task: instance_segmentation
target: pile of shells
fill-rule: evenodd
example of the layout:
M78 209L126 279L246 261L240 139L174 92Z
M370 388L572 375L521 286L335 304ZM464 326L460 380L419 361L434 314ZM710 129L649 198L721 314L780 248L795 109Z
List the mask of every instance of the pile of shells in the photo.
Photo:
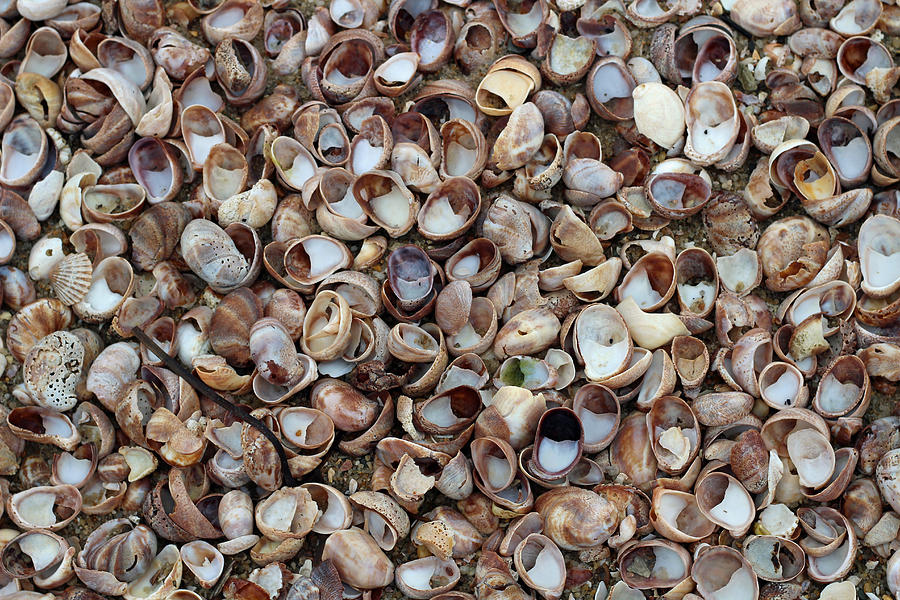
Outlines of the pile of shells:
M0 0L0 287L6 343L0 354L0 600L320 600L397 598L460 600L580 599L773 600L879 598L900 598L900 73L900 5L888 1L724 0L710 4L689 0L332 0L326 7L281 0Z

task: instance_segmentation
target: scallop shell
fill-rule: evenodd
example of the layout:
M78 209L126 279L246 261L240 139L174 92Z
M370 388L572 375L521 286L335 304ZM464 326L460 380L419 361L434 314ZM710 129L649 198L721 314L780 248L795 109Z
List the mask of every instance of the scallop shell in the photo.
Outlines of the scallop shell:
M55 294L64 304L71 306L81 301L87 293L91 285L93 267L90 259L85 253L76 253L67 256L54 266L49 276L51 286Z

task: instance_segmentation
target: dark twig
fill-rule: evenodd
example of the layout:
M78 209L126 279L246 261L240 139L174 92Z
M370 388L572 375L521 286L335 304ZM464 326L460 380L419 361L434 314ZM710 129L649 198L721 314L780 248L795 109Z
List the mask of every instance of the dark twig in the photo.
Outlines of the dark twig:
M143 344L155 355L160 358L167 368L189 383L196 390L226 410L236 418L245 422L256 429L265 436L274 447L279 457L281 464L282 478L284 485L292 487L299 485L298 481L292 476L284 448L277 436L260 420L250 414L242 408L227 400L187 369L177 360L161 349L154 339L136 326L131 331L139 341Z
M728 25L733 28L738 32L743 35L751 41L755 38L755 37L744 28L736 23L727 15L720 15L720 19ZM751 48L752 51L752 45Z

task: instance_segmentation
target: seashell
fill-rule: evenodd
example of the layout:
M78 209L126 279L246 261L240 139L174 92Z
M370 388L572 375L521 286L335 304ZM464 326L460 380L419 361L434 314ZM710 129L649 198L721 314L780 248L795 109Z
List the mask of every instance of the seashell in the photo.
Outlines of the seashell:
M842 185L849 186L857 185L863 181L867 172L871 169L872 151L867 137L854 121L840 117L831 117L821 123L817 132L819 142L823 152L840 179Z
M225 127L218 115L209 108L201 104L194 104L185 108L180 115L182 137L186 148L191 166L195 171L201 171L213 147L226 141Z
M711 546L697 556L691 569L691 577L695 582L697 591L705 597L710 597L717 593L730 593L737 599L752 600L759 597L759 589L756 574L749 563L738 551L726 546Z
M637 86L632 91L634 110L635 123L639 132L665 148L672 148L682 139L685 127L685 108L681 100L673 90L662 83L648 82Z
M372 537L359 528L352 528L332 533L326 540L323 549L323 560L331 560L344 582L358 589L370 589L389 585L394 579L394 565L377 545ZM364 564L366 568L359 568Z
M703 178L697 175L673 172L651 175L645 187L646 196L654 211L666 218L675 219L682 219L697 213L710 201L710 186Z
M760 238L757 249L766 279L766 286L773 290L788 291L802 286L809 282L825 262L826 244L826 234L821 227L805 217L789 217L775 222L766 229Z
M207 196L212 200L220 204L243 191L246 185L249 168L245 156L232 146L227 144L217 144L210 149L208 156L203 165L203 188ZM271 203L273 213L275 206L274 199ZM220 219L220 224L228 225L228 221L223 224Z
M880 494L873 480L868 478L860 478L849 483L843 495L841 512L846 515L858 537L866 536L876 526L882 515L882 504Z
M479 414L475 429L485 435L491 435L492 430L502 435L516 450L520 450L533 441L537 422L541 415L546 409L546 400L542 394L535 395L531 391L513 386L504 386L495 392L488 407Z
M282 488L277 490L270 496L256 505L255 512L257 526L264 535L270 539L277 540L283 540L291 538L302 538L310 531L316 518L316 505L306 488Z
M351 315L348 303L340 294L329 290L324 290L318 293L306 312L301 343L304 353L316 360L332 360L343 352L349 340L351 321Z
M809 123L805 118L795 115L787 115L762 123L752 127L751 134L754 145L763 153L770 154L782 143L792 140L805 138L809 130Z
M219 502L218 519L222 532L228 540L235 540L252 533L254 520L252 500L247 493L240 490L231 490L224 495Z
M248 40L255 37L255 33L246 40L236 36L228 36L218 41L214 55L215 74L217 79L224 91L228 102L237 106L246 106L251 104L261 97L265 90L267 78L267 70L262 55ZM205 20L214 16L210 14Z
M447 591L456 585L460 577L459 568L453 560L447 559L441 559L435 556L431 556L414 560L397 566L395 573L395 583L399 591L410 598L419 599L432 598Z
M323 484L308 483L303 485L319 508L319 516L314 523L312 531L322 534L329 534L349 527L353 516L351 505L344 495L334 488Z
M571 37L557 33L553 38L544 60L541 64L541 70L545 77L557 85L563 85L576 82L583 78L593 62L596 44L590 37L584 36Z
M0 263L5 264L11 259L15 251L16 246L15 235L9 225L1 220L0 221Z
M675 41L673 53L683 76L690 67L690 76L693 82L720 81L727 84L732 82L737 74L737 53L732 36L721 27L717 27L714 21L707 25L697 25L690 27L683 27L681 33ZM685 58L693 57L693 64L686 63Z
M387 343L389 353L400 361L416 363L431 362L437 359L442 352L442 336L439 329L431 325L427 325L423 328L405 323L400 323L392 328Z
M409 533L409 520L406 513L391 497L379 492L367 491L354 492L350 497L351 503L363 510L365 529L375 540L382 549L388 551L394 548L395 544Z
M742 248L730 256L720 256L716 258L716 269L723 287L731 293L739 295L745 295L750 292L762 282L762 270L758 255L755 251L746 248Z
M71 451L78 447L82 437L70 419L65 415L52 408L34 406L13 408L7 416L6 422L11 432L16 436L25 440L41 443L49 443L65 450Z
M130 231L132 242L132 260L140 269L151 270L162 261L169 258L180 240L181 235L190 219L186 210L179 204L171 202L162 202L152 206L142 213L135 221Z
M431 192L417 215L417 223L420 233L427 238L437 240L448 240L459 236L472 226L481 208L481 197L478 188L470 179L461 177L452 177L447 179Z
M77 402L76 387L81 377L85 349L78 337L68 332L58 331L50 334L35 343L24 358L23 377L27 390L38 405L63 411L73 408Z
M22 271L14 267L6 266L0 266L0 285L3 289L3 296L7 305L14 310L19 311L27 304L35 301L36 293L33 284L28 276Z
M494 145L491 160L499 170L511 170L524 166L534 153L540 148L544 135L543 117L535 104L528 102L516 108L510 115L506 126L499 135Z
M601 300L611 293L617 281L623 262L617 257L613 257L598 265L577 275L565 278L563 282L564 287L570 291L580 300L587 302Z
M149 598L166 596L177 588L180 581L182 570L182 561L177 548L174 544L169 544L160 550L149 567L140 577L129 583L123 597L145 597Z
M883 215L875 215L865 220L861 228L858 240L860 251L860 266L862 274L862 289L869 296L880 298L890 295L900 287L900 277L893 276L891 259L894 255L892 237L892 232L900 229L900 222L893 218ZM875 264L876 259L881 266L876 269Z
M690 493L658 487L654 489L649 519L654 529L661 535L673 541L681 543L688 543L698 541L712 534L715 528L715 524L707 519L700 511L695 497Z
M786 443L787 452L792 462L796 467L802 485L816 489L821 487L827 483L833 473L835 465L835 454L829 443L827 437L811 428L793 432L787 436Z
M57 85L49 79L41 74L29 72L22 72L16 77L15 88L16 96L19 102L42 127L49 127L55 124L61 108L62 98L61 91Z
M687 577L690 572L691 557L682 547L667 540L649 540L636 543L626 548L619 556L618 561L619 569L622 574L622 581L634 589L667 588L673 587ZM648 568L642 568L643 564L655 565Z
M707 81L694 85L685 99L685 117L687 133L685 145L685 156L697 164L705 166L723 159L731 149L737 139L740 123L737 109L731 92L727 85L719 81Z
M772 0L761 0L742 5L735 4L731 10L731 17L737 25L748 31L751 35L763 37L771 35L787 35L799 29L801 24L796 5Z
M135 526L126 519L113 519L102 524L89 535L83 548L76 557L75 566L76 573L81 581L91 589L100 593L124 593L128 580L135 578L150 565L156 554L156 538L152 531L144 525ZM123 555L99 553L98 550L108 544Z
M284 259L284 268L288 275L302 285L317 283L338 270L349 266L352 260L349 250L340 242L325 236L314 235L302 238L294 242L286 249Z
M749 493L734 477L720 472L710 472L698 481L695 490L698 508L710 521L732 532L737 536L748 530L755 516L755 507Z
M712 258L705 250L698 248L691 248L683 251L679 254L675 262L676 287L678 299L683 313L688 315L703 317L707 316L714 306L715 298L718 294L718 271Z
M528 464L531 472L540 479L551 480L563 477L574 468L581 456L584 440L584 431L578 415L570 409L560 407L549 410L542 415L537 427L533 454Z
M47 279L56 266L65 256L62 247L62 239L49 237L44 237L37 241L32 248L29 255L28 275L35 280Z
M881 458L878 462L875 469L875 481L885 501L893 508L900 504L896 486L893 481L893 474L896 470L896 466L900 460L900 453L896 450L888 450Z
M57 454L52 463L51 482L55 485L72 485L79 488L84 486L95 472L98 466L97 452L95 446L89 443L78 447L73 453L65 452Z
M579 418L584 426L584 451L593 452L601 450L611 443L616 434L621 417L619 403L613 392L604 386L593 383L588 383L580 388L576 393L573 404L573 410Z
M40 27L33 32L29 38L25 50L25 54L20 69L21 73L34 73L50 79L65 65L68 52L65 44L57 31L50 27ZM30 4L30 0L25 1Z
M466 280L455 280L446 285L436 298L435 309L435 320L445 335L454 335L460 332L468 322L472 304L472 291L471 286Z
M813 408L822 415L827 417L854 416L864 413L868 406L869 396L869 378L862 360L854 356L844 356L838 358L828 366L820 381L816 394L813 400Z
M444 435L458 432L466 428L475 420L481 407L480 402L480 395L472 388L461 386L440 393L415 406L413 418L417 428L426 433Z
M123 258L114 256L105 258L94 268L89 289L83 298L73 306L75 313L83 320L95 323L102 322L111 318L126 299L131 296L134 285L134 275L131 265Z
M482 227L484 236L495 244L504 260L513 264L521 263L533 256L534 246L533 231L529 214L524 204L517 201L505 195L500 195L493 203L488 210L484 223Z
M16 535L6 543L9 549L0 558L5 570L14 578L33 578L34 582L42 588L50 588L63 584L73 576L73 561L76 551L62 538L48 531L32 531Z
M893 67L893 60L888 50L881 44L863 36L854 36L844 40L838 51L836 59L837 65L842 74L851 81L861 85L867 83L868 75L873 69L888 68Z
M522 600L529 597L513 577L506 562L493 551L484 550L481 555L476 566L474 586L479 598L491 598L495 596L518 600Z
M819 501L830 501L835 499L841 495L847 487L851 476L858 460L858 451L852 448L840 448L835 453L835 465L831 476L822 489L817 491L807 490L802 491L810 498Z
M209 50L192 42L170 27L162 27L154 31L147 44L156 63L172 78L178 80L185 80L189 75L208 62L212 58Z
M308 73L307 78L318 86L324 99L335 104L341 104L349 102L360 96L366 86L372 86L371 78L375 65L383 61L384 53L382 42L367 30L357 29L347 32L340 32L329 38L322 50L319 64L314 71ZM344 65L350 55L361 60L356 76L349 78L338 76L338 65Z
M495 386L501 387L505 385L516 385L532 390L546 389L557 385L558 373L547 361L535 359L530 357L510 357L503 362L494 379ZM571 367L574 369L574 362Z
M391 152L391 169L399 174L406 185L414 190L429 193L433 192L441 181L436 167L432 164L423 148L417 144L405 142L395 144Z
M16 525L24 529L46 529L50 531L59 531L75 518L81 512L82 496L78 489L70 485L60 485L58 486L39 486L14 494L7 499L7 513Z
M118 16L126 34L142 43L146 43L155 30L165 24L165 13L162 3L155 0L127 0L119 7Z
M591 10L584 9L581 17L576 23L576 28L582 36L592 39L595 43L595 50L598 55L603 56L614 55L625 59L629 56L632 43L631 35L618 17L591 5Z
M110 455L104 459L108 465L111 459L117 457L121 460L128 472L127 477L130 483L140 480L156 470L158 462L152 453L145 448L135 446L120 448L118 454ZM99 476L103 479L104 474L98 469ZM110 470L105 470L107 477L111 475Z
M589 226L577 217L570 207L564 206L557 215L550 228L550 242L552 247L561 258L566 261L581 260L584 265L595 266L605 261L602 244Z
M571 550L590 548L603 543L614 531L618 521L614 506L599 495L584 489L572 487L550 489L536 499L535 508L544 519L544 534L562 549Z
M7 329L7 346L15 359L23 362L33 347L47 335L54 332L68 328L72 320L71 310L59 301L55 299L44 298L28 304L20 309L10 322Z
M625 298L632 298L643 309L650 311L656 310L665 304L671 298L675 291L675 266L669 257L660 253L653 252L645 255L636 262L625 276L616 291L616 300L621 301Z
M313 407L323 412L331 418L335 427L343 431L362 431L369 427L375 420L377 416L377 403L363 395L349 384L337 380L324 378L318 380L311 390L311 403Z
M500 47L506 42L506 32L499 20L496 11L486 10L483 14L464 23L458 35L454 51L454 58L464 72L468 73L485 66L499 53ZM506 86L500 86L501 92Z
M448 16L438 10L432 10L421 13L412 24L409 34L409 42L411 50L419 55L418 70L423 73L430 73L438 71L449 59L454 49L454 45L456 29Z
M466 457L459 452L443 469L441 475L435 482L435 488L447 497L458 500L468 497L471 493L474 485L471 467ZM469 546L459 542L460 537L468 534L459 530L464 529L468 521L447 525L456 530L454 534L457 541L455 545L454 556L459 557L470 555ZM480 534L476 538L480 545Z
M203 18L201 25L204 37L212 44L218 44L227 37L250 41L254 38L263 26L263 9L261 4L246 0L225 0L216 9Z
M696 456L699 450L699 423L688 405L683 401L673 396L662 396L654 402L647 416L647 424L652 443L651 449L656 457L659 468L668 473L677 474L682 472Z
M372 170L386 168L389 159L393 164L393 139L387 122L380 115L372 115L361 122L359 132L352 142L343 142L339 143L335 140L330 142L332 146L340 146L349 147L349 158L346 153L333 157L329 156L325 162L332 164L347 161L351 171L356 175L360 175ZM325 138L325 127L320 137L320 144ZM333 149L328 152L336 155L340 151Z
M552 599L560 597L565 581L565 564L562 554L557 546L547 537L538 533L532 533L523 539L516 547L514 557L514 562L516 569L521 575L524 583L547 599Z
M143 188L136 184L113 184L111 185L94 185L84 189L82 199L82 211L86 218L94 222L105 223L129 219L138 214L143 207L145 199L145 193Z
M758 374L758 383L761 397L766 404L777 409L786 408L794 406L804 408L808 401L809 392L804 384L803 375L796 367L790 364L781 362L771 362Z
M671 351L673 366L687 395L689 395L700 386L705 377L710 365L709 353L705 345L697 338L690 336L678 336L672 339Z
M255 280L259 271L262 248L255 230L240 223L231 224L224 230L213 223L203 219L195 219L186 226L181 235L181 248L185 261L194 273L209 284L211 288L221 293L226 293Z
M440 126L441 150L439 168L439 174L444 178L462 176L474 179L482 174L488 158L488 145L483 133L471 121L460 119L450 119Z
M807 552L808 558L808 566L807 571L811 579L825 583L836 580L845 576L851 567L857 551L857 540L846 518L834 509L823 507L816 511L816 520L821 522L827 519L833 523L833 527L843 529L847 534L834 539L835 543L824 544L814 538L801 540L801 544ZM831 552L827 552L833 546L837 547Z
M530 93L539 89L542 83L540 72L532 65L521 57L514 55L507 55L495 61L479 84L475 97L476 104L481 111L490 116L504 116L509 115L517 108L523 105Z
M181 559L202 586L208 588L212 587L221 576L224 569L224 558L221 552L207 542L200 540L196 540L183 545L180 550Z
M543 529L543 519L539 513L535 512L531 512L510 522L509 526L500 542L498 549L502 556L506 556L514 554L519 544L527 537L532 534L539 534Z
M40 126L33 118L27 115L19 115L8 124L4 132L2 140L2 160L0 160L0 183L13 187L30 185L38 179L48 157L48 143L47 138Z
M367 216L376 224L384 229L392 237L398 237L407 233L415 223L415 218L419 210L419 202L403 183L397 174L390 171L372 170L358 177L353 184L353 197Z
M627 331L638 346L650 350L669 344L677 336L691 333L682 321L670 313L645 313L632 298L628 296L615 308L624 321Z
M549 348L559 331L560 327L559 321L549 309L541 308L526 310L513 316L497 333L494 342L494 353L500 358L517 355L530 355L538 353Z
M593 110L604 119L616 121L625 121L634 118L634 107L633 92L637 86L636 82L622 59L617 56L605 56L595 62L586 80L586 96Z

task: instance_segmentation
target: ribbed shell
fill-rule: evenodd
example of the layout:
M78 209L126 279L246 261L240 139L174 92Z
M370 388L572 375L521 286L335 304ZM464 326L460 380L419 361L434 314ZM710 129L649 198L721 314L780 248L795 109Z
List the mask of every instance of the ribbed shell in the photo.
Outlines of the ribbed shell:
M83 253L77 253L66 256L54 267L49 276L51 286L55 294L64 304L71 306L81 301L89 290L92 280L92 263L89 257Z

